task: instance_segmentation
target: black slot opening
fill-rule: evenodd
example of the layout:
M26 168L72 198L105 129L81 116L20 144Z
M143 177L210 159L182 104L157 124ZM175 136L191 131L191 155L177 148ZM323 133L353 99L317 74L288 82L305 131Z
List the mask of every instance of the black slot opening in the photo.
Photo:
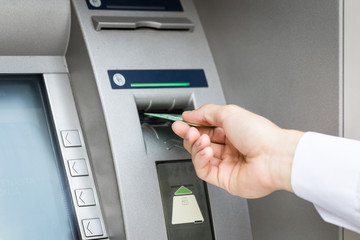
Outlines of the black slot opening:
M143 113L148 113L145 111L141 111L140 109L139 113L139 117L141 125L146 124L148 124L152 126L170 126L173 122L173 121L165 119L149 116L148 116ZM174 114L180 114L180 115L185 111L181 109L176 109L171 111L163 110L159 110L149 111L147 112L155 113Z

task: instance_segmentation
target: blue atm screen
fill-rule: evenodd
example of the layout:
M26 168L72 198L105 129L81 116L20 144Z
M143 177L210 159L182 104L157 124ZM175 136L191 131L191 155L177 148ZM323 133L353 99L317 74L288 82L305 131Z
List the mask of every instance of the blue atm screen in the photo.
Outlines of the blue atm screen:
M39 240L58 239L74 240L79 238L77 227L64 172L64 169L54 136L52 123L46 101L46 95L42 84L41 77L11 76L0 76L0 188L0 239L10 239L14 240L33 239Z

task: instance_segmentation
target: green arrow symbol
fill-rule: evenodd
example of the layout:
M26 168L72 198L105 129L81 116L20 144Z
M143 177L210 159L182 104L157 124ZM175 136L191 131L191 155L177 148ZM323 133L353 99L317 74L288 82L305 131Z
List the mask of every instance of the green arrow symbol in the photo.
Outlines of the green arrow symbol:
M181 186L175 193L176 197L177 195L181 195L192 194L192 191L189 189L183 186Z

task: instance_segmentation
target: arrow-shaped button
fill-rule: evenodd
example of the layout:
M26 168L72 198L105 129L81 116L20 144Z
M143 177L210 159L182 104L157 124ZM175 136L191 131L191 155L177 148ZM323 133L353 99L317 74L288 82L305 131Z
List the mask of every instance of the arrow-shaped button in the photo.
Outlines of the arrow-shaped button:
M91 188L86 188L88 189L79 189L75 190L75 193L77 198L77 202L79 207L92 206L96 205L96 204L93 191Z
M101 222L99 218L95 218L93 219L86 219L82 220L82 222L85 232L86 237L102 236L104 234L102 228Z
M80 136L78 130L70 130L66 131L61 131L61 135L63 140L64 147L79 147L83 146L81 144Z
M69 139L68 140L69 136L69 132L67 132L65 138L65 139L67 142L67 143L71 145L71 143Z
M84 202L83 203L83 204L87 204L86 203L82 198L83 191L82 190L79 196L80 201Z
M78 172L75 167L75 166L77 162L75 160L72 166L72 170L77 174L78 174Z
M75 177L82 176L88 176L89 174L87 167L87 164L85 159L71 159L73 160L68 160L69 169L70 169L71 176Z
M89 231L90 234L94 234L93 233L90 229L90 227L89 229L91 221L89 221L87 225L87 229L86 227L87 231Z

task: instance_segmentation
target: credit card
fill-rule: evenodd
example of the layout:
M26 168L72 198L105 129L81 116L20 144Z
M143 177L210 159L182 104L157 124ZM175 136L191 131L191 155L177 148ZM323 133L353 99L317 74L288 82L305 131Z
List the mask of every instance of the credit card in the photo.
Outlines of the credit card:
M154 117L168 120L173 121L182 121L186 123L191 126L198 127L204 127L206 126L195 124L194 124L187 122L184 121L181 114L171 114L153 113L144 113L144 115L150 116Z

